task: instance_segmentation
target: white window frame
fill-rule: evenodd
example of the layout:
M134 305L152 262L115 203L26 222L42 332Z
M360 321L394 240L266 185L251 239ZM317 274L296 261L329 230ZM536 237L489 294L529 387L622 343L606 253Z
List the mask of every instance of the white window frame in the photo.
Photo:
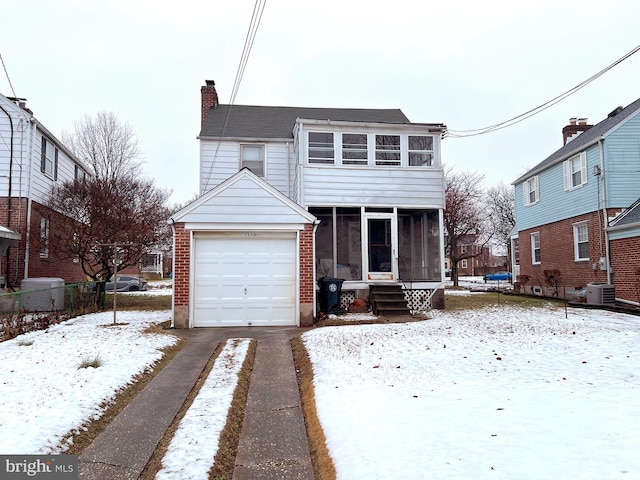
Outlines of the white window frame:
M365 166L369 164L368 139L368 134L357 132L341 132L341 151L342 165L346 165L350 166L354 165L359 166ZM365 142L364 144L356 143L345 143L345 135L364 136ZM360 154L364 153L365 158L361 159L355 158L346 158L346 154Z
M50 223L49 219L45 217L41 217L40 222L40 238L41 246L39 254L40 258L49 258L49 237Z
M400 134L375 134L375 165L385 167L398 167L402 166L402 138ZM384 143L386 139L391 139L392 137L397 139L397 145L395 143Z
M318 131L307 131L307 159L309 164L318 165L335 165L336 161L336 136L334 132ZM332 142L320 142L312 141L311 138L314 134L327 135L331 136ZM328 156L321 155L317 156L312 155L312 152L324 153Z
M263 144L240 144L239 159L240 169L244 168L248 168L255 174L260 177L265 178L267 173L266 160L266 146ZM244 153L245 149L257 149L260 153L260 160L244 160ZM251 168L251 164L255 164L260 161L262 164L262 172L257 172Z
M435 155L434 147L435 143L435 138L431 135L425 135L409 134L407 137L407 165L410 167L429 167L433 166ZM429 139L431 144L429 148L411 148L411 142L412 138L420 138ZM417 163L412 165L412 157L417 158Z
M573 225L574 253L574 261L589 261L589 242L588 221L580 222ZM587 247L587 257L580 257L579 245L586 243Z
M524 206L528 206L536 204L539 200L540 197L539 192L539 180L538 175L531 177L523 182L523 194ZM533 198L531 197L533 193Z
M570 191L579 188L586 184L588 180L587 173L587 165L586 152L582 152L574 156L563 162L563 175L564 191ZM579 182L576 181L576 177L579 173Z
M541 255L540 240L540 236L539 232L535 232L531 234L531 259L533 265L537 265L541 264ZM536 261L536 249L538 253L538 258ZM537 248L536 246L537 243Z
M463 269L467 269L468 265L467 263L467 259L462 259L461 262L461 268Z

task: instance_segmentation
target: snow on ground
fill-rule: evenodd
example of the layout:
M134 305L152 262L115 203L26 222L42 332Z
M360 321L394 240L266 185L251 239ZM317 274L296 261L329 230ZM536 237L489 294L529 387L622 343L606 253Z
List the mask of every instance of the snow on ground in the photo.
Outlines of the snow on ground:
M208 473L213 465L214 458L217 453L220 434L226 423L228 413L238 381L238 374L247 355L250 339L229 339L216 360L210 373L197 396L181 421L177 430L162 461L163 467L156 476L156 480L209 479Z
M636 455L640 439L640 379L638 369L640 354L640 318L596 310L569 309L569 318L565 320L564 309L495 307L475 311L433 312L435 319L405 324L328 327L305 332L303 338L313 364L317 411L340 479L366 478L441 479L459 478L488 479L539 479L546 478L615 479L640 478L640 456Z
M80 428L84 422L97 418L103 413L102 404L114 397L118 390L130 383L135 376L154 364L163 354L158 350L175 343L178 339L170 335L141 333L152 323L164 322L170 318L170 311L144 312L120 311L116 320L127 325L113 325L113 312L104 312L81 316L53 326L44 331L31 332L0 344L0 451L4 454L44 454L60 452L59 443L69 432ZM80 363L99 358L101 367L79 368Z

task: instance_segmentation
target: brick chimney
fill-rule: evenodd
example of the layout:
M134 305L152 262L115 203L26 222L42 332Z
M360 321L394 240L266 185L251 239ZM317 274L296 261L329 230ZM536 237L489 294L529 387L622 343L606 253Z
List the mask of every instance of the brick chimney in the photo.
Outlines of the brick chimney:
M206 80L206 85L201 87L201 127L208 113L212 108L216 108L218 104L218 95L215 86L215 82L212 80Z
M569 119L569 125L565 126L562 130L563 140L563 145L565 145L581 133L587 130L594 125L587 124L588 118L581 118L573 117Z

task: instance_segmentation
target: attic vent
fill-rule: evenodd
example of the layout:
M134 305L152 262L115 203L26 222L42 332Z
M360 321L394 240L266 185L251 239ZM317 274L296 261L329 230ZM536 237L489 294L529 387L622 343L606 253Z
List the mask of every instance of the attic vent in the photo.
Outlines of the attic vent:
M620 106L618 107L608 114L608 118L614 117L616 115L620 113L623 109L623 108L624 107Z

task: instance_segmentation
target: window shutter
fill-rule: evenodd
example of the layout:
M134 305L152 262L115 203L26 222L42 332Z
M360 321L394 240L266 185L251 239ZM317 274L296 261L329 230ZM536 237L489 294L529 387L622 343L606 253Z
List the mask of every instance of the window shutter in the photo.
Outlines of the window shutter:
M528 206L530 204L529 199L529 182L528 180L523 183L523 194L524 206Z
M587 163L586 152L582 152L580 153L581 173L581 184L586 184L587 182Z
M55 151L54 170L54 181L57 181L58 171L58 150L56 147Z
M41 164L40 168L42 173L45 173L46 167L46 150L47 142L45 137L43 135L41 145Z
M571 160L567 160L563 162L563 173L564 187L564 191L566 191L570 190L571 186Z

